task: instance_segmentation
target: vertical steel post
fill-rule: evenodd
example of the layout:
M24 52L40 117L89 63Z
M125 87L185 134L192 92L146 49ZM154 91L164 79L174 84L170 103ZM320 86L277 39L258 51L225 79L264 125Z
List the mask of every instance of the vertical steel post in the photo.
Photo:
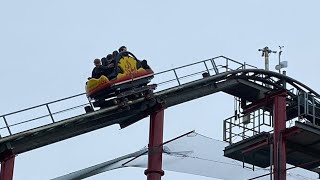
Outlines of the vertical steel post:
M299 91L297 92L298 102L298 121L301 121L301 117L300 104L301 104L300 99L301 97L299 96L301 96Z
M231 146L232 142L232 119L230 119L229 128L229 137L230 139L229 143ZM240 122L240 121L239 120L239 122Z
M13 180L13 175L14 165L15 155L11 153L8 153L8 155L5 159L1 161L1 167L0 180Z
M219 72L215 62L214 63L214 59L209 60L211 61L213 68L216 74L219 74Z
M205 60L204 62L203 60L206 70L209 74L210 76L210 73Z
M283 138L281 134L286 128L286 92L275 97L273 103L273 109L274 132L273 140L274 144L273 147L274 169L274 180L286 180L286 147L285 138Z
M227 131L226 133L227 130L226 129L226 122L228 121L224 120L223 123L223 141L226 141L227 140L226 135Z
M52 122L55 123L54 119L48 104L46 104L47 109L51 118Z
M270 180L273 180L273 145L274 144L270 143Z
M181 84L179 80L178 76L175 69L173 69L176 79L180 87Z
M162 169L162 159L163 145L162 147L163 141L163 136L164 116L164 111L162 108L161 110L153 112L151 115L150 120L149 141L148 149L149 147L148 156L148 168L149 169L145 170L145 175L147 176L147 180L161 180L161 176L165 175L164 174L164 171Z
M312 113L313 121L313 125L317 125L315 123L315 116L316 118L315 109L315 97L314 96L310 96L312 97Z
M226 58L226 64L225 69L226 67L226 72L228 72L228 64L229 66L228 62L230 62L228 60L230 59Z
M7 129L10 135L12 135L12 133L10 129L9 125L4 115L3 117L4 121Z
M265 70L269 71L269 53L265 53Z

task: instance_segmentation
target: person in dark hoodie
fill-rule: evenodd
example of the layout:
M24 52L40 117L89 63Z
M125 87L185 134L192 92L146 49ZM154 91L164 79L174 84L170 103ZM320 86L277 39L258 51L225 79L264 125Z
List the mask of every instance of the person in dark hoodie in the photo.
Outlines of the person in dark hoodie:
M126 46L122 46L118 49L119 53L119 55L120 53L122 57L128 57L129 55L128 50L127 52L127 47Z
M113 50L112 57L112 58L115 63L118 57L119 53L116 49L114 52Z
M127 50L126 46L122 46L118 49L119 53L123 52L126 52Z
M95 67L94 68L92 72L92 76L90 77L98 79L103 75L108 76L111 72L109 68L105 66L104 67L101 63L101 60L99 59L95 59L94 62Z

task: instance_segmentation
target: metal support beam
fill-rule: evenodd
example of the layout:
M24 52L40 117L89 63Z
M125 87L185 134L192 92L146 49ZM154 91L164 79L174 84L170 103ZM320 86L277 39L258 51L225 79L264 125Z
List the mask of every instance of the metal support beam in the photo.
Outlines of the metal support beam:
M300 152L306 155L308 155L317 159L310 162L306 162L300 165L296 165L299 167L305 168L306 169L310 169L317 168L320 164L320 155L318 151L311 147L310 148L307 144L306 146L300 145L296 143L290 142L292 141L287 140L286 142L288 149L293 149L294 152Z
M282 137L285 138L289 138L287 137L293 136L301 132L301 129L295 126L290 128L289 128L282 132Z
M13 173L14 167L15 155L11 152L13 151L8 151L6 158L4 158L1 162L1 167L0 180L13 180Z
M251 153L265 147L269 145L269 143L268 139L264 139L264 140L254 144L251 146L250 146L241 152L244 154Z
M273 138L274 146L273 152L274 164L274 180L286 180L286 144L285 139L282 135L281 133L285 131L286 127L286 93L283 93L279 95L274 97L273 105L274 121L274 134Z
M151 114L150 121L149 144L148 147L149 148L148 155L148 168L149 169L145 170L145 175L147 176L147 180L161 180L161 176L165 175L163 169L162 171L162 166L163 138L164 114L164 110L162 109L154 112Z
M274 98L278 96L280 96L286 92L286 90L282 90L275 92L271 94L266 95L265 97L258 100L244 107L243 108L243 114L247 114L253 112L266 106L272 104L273 101L274 103Z

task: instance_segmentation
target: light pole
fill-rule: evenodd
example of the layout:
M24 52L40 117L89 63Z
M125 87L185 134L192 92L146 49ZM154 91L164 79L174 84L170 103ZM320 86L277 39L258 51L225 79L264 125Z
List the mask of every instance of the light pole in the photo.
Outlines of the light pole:
M269 72L269 54L272 53L277 53L277 51L274 51L270 50L267 46L262 49L258 49L258 51L262 51L262 57L266 58L265 59L265 70L268 70Z

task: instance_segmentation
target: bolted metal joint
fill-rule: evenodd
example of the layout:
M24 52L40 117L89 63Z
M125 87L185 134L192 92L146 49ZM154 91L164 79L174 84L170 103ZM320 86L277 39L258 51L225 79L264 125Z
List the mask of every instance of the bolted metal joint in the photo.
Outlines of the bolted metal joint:
M166 108L166 104L165 100L159 99L157 97L156 102L156 103L154 107L154 111L158 111L162 110Z

